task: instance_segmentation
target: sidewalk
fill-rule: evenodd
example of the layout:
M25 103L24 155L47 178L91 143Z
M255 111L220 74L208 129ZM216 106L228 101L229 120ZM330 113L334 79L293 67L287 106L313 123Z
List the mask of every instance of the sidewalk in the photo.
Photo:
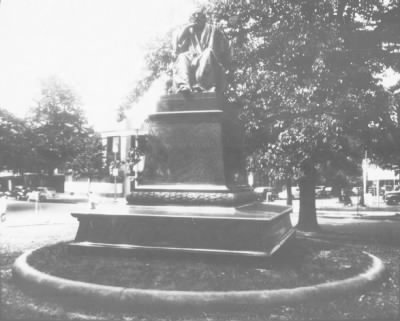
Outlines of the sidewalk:
M316 202L317 213L319 217L332 218L351 218L374 219L380 219L378 220L387 219L400 220L400 205L386 205L382 199L377 200L375 197L369 197L365 200L366 206L360 206L359 203L358 197L354 196L352 198L353 205L347 206L339 202L337 198L317 199ZM294 213L298 213L299 209L299 200L295 199L292 204ZM280 204L286 204L286 200L276 200L275 203Z
M337 200L339 198L316 199L316 205L318 216L328 218L351 218L374 219L387 219L400 220L400 205L386 205L382 198L378 199L369 195L365 201L366 206L360 206L358 197L353 195L352 199L353 205L347 206ZM66 203L88 203L88 195L73 195L61 193L57 195L57 199L48 200L49 202ZM126 206L126 199L122 197L99 196L97 206ZM299 199L294 199L292 205L293 209L293 213L297 214L299 210ZM286 205L286 199L279 199L272 203L277 204Z
M323 199L317 199L316 204L317 208L323 210L331 210L338 211L336 210L349 211L358 211L362 212L369 211L397 212L400 212L400 205L387 205L381 196L378 198L371 195L367 194L365 200L365 206L359 206L360 201L359 197L355 196L351 197L352 202L352 206L346 206L342 203L339 202L337 197L333 198Z
M90 200L87 194L77 194L61 193L57 193L55 197L53 198L49 198L44 202L57 203L86 203ZM115 197L107 196L98 196L99 203L110 204L112 203L125 204L126 202L125 198L121 197L113 198Z

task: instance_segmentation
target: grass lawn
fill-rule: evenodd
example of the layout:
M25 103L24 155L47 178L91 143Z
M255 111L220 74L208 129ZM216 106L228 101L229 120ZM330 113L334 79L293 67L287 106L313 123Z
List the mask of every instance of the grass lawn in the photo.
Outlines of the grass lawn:
M282 306L264 311L249 311L225 313L189 312L176 314L159 312L137 313L108 312L88 307L82 308L61 304L63 298L58 298L48 301L36 295L26 295L13 282L11 275L11 264L20 253L16 252L1 254L0 269L2 285L1 320L166 320L316 320L369 319L374 320L397 319L399 315L399 282L400 248L390 245L344 241L340 238L334 240L330 232L331 244L303 239L298 240L273 260L261 260L244 264L236 259L222 259L210 258L194 259L190 257L161 258L143 257L138 258L90 257L69 256L63 243L41 249L29 262L39 269L55 275L105 284L150 288L189 290L228 290L263 289L298 286L318 283L328 280L338 280L354 275L362 270L367 258L360 251L366 251L377 256L383 260L387 268L387 274L381 283L376 285L366 293L344 296L328 302L316 300L291 306Z
M114 286L131 287L144 289L210 291L252 290L288 288L292 288L348 278L364 271L370 262L369 257L353 247L345 247L341 245L302 239L292 243L281 250L276 257L264 259L257 259L245 257L192 255L166 255L162 257L153 255L142 255L138 257L88 256L78 256L70 254L66 243L61 243L39 249L29 258L28 263L37 269L49 274L69 279Z

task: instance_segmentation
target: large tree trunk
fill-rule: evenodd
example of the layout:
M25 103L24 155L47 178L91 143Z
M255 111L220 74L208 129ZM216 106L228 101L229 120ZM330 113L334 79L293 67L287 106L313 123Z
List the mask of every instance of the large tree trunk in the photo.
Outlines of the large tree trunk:
M297 228L304 231L314 231L319 230L319 226L317 220L317 215L315 203L315 190L316 172L313 164L309 164L303 165L303 176L299 179L300 197L299 219L298 223Z

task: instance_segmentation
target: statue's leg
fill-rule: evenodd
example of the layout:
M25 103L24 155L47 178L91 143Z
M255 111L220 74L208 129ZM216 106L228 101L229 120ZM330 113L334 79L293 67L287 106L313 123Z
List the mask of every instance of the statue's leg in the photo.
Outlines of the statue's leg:
M206 48L198 59L197 68L196 67L195 77L196 83L206 90L210 90L212 87L221 88L222 84L223 69L218 63L213 52L211 48Z
M176 60L174 67L174 72L173 76L175 87L176 87L178 92L183 91L187 91L187 90L191 91L191 82L192 84L191 77L192 79L191 70L191 58L189 54L187 53L182 53L180 54L179 54Z

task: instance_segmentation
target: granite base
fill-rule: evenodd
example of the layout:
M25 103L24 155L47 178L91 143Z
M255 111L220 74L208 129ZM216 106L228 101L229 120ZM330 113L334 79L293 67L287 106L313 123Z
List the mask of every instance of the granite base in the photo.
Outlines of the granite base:
M290 219L291 207L259 203L253 203L239 207L221 207L205 206L201 207L183 206L129 206L118 211L89 211L70 214L79 220L79 228L74 242L70 244L71 249L83 253L97 251L97 253L110 250L129 251L166 251L195 252L225 254L235 254L253 256L270 256L295 234Z

